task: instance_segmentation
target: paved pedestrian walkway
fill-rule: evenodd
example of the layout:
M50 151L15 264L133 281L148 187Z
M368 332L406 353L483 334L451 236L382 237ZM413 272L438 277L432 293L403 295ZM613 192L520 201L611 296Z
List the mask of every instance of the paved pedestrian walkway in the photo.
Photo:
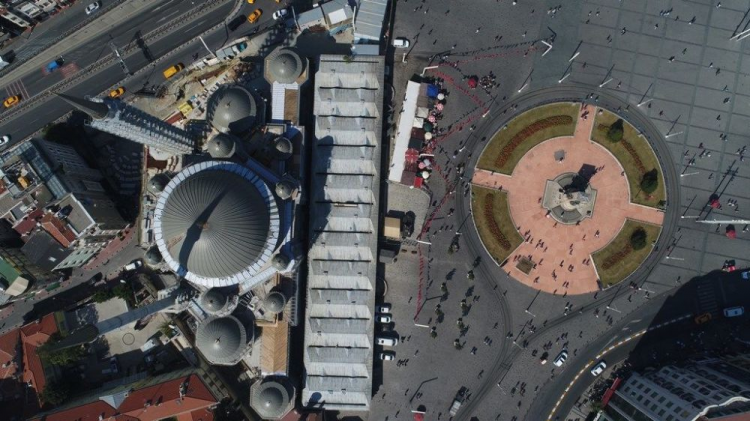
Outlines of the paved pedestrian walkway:
M592 258L593 253L606 246L619 232L627 218L658 225L662 224L664 214L656 209L630 203L629 186L621 165L605 148L590 140L595 109L588 119L579 118L574 135L547 140L533 148L519 161L511 176L493 173L485 170L476 169L472 181L476 185L507 191L511 216L516 227L525 240L515 251L504 269L515 279L533 288L555 294L581 294L598 290L597 281L598 277ZM541 204L546 182L565 172L578 172L585 164L601 169L590 179L591 187L597 190L597 197L592 217L584 220L578 225L563 225L547 217L547 211ZM517 259L523 256L530 257L536 266L528 275L517 268ZM566 158L561 161L555 158L563 150Z

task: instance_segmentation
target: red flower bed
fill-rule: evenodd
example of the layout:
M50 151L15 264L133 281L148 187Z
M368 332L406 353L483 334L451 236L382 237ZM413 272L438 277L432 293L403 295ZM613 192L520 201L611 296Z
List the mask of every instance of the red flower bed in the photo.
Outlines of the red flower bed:
M563 115L558 115L542 119L535 122L526 127L512 138L509 143L504 146L495 162L497 166L501 167L505 165L510 158L513 151L523 142L528 138L538 132L545 129L557 126L569 124L573 124L573 119L571 116Z
M645 174L647 171L639 156L637 152L634 148L627 140L623 138L619 143L621 143L625 149L633 159L637 168L641 174ZM610 127L603 124L599 124L597 128L601 131L607 131Z
M486 194L484 200L484 216L487 221L490 231L495 240L499 243L500 246L506 250L510 250L511 246L509 241L501 231L494 217L494 199L491 194Z
M634 250L632 248L629 244L621 250L605 259L602 265L603 270L608 270L624 259Z

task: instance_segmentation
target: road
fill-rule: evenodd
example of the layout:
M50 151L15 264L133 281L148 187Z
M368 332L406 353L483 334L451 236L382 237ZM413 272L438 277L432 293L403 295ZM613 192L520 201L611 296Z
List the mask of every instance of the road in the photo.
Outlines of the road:
M9 83L2 89L8 94L20 93L26 98L47 91L52 86L77 71L112 53L108 44L111 39L120 49L129 45L137 45L137 38L166 23L194 7L198 8L206 0L192 2L172 0L156 3L149 13L144 13L144 19L135 19L95 38L83 46L64 55L65 63L71 70L60 70L51 74L44 74L41 69ZM147 81L161 84L164 80L161 74L163 69L176 62L191 63L196 55L203 56L208 53L202 44L195 41L180 49L185 43L225 19L236 3L230 0L205 14L195 22L188 23L147 46L148 53L139 48L124 59L131 72L150 67L150 69L126 80L122 85L129 91L138 89ZM26 138L50 122L64 115L72 109L68 104L56 97L51 97L45 102L16 116L0 125L0 133L9 134L13 140L7 147ZM121 83L126 76L118 63L113 64L87 78L85 82L66 90L68 94L81 96L98 94ZM265 28L273 24L272 12L282 6L271 2L259 22L253 26L246 22L233 32L225 27L204 37L206 44L214 50L256 28ZM153 65L147 56L156 59L171 53L169 60ZM248 14L252 6L245 3L239 13Z

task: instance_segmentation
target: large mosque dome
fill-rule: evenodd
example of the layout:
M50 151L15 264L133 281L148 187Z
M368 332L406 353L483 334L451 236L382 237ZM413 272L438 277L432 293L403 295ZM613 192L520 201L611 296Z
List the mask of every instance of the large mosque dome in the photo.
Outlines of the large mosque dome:
M208 161L186 168L170 181L156 203L154 229L157 246L165 261L175 273L191 282L211 288L236 284L255 275L271 258L278 239L279 219L275 201L269 188L254 172L238 164L214 161Z

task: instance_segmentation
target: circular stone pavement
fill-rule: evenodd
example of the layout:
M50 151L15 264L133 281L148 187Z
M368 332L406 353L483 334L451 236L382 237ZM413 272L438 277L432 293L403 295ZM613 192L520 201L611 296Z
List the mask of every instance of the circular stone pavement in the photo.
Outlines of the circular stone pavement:
M586 119L579 117L574 135L549 139L535 146L522 157L509 176L476 168L471 183L479 186L496 189L500 186L507 193L511 215L514 225L525 241L510 256L503 269L515 279L533 288L546 292L560 294L580 294L598 291L598 275L591 255L607 245L620 231L627 218L661 226L665 215L660 210L630 203L629 185L621 165L610 152L600 145L590 140L596 109ZM548 211L542 204L547 182L565 173L577 173L586 168L598 169L590 177L590 186L596 190L596 200L590 217L582 219L579 224L562 224L547 215ZM517 268L518 261L524 257L531 259L535 266L528 274ZM565 159L560 160L562 150Z

